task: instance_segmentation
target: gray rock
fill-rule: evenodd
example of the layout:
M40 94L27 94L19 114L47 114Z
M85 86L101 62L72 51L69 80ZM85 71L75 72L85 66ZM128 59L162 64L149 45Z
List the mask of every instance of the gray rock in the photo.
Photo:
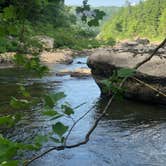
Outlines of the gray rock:
M142 61L150 55L149 53L141 53L137 49L137 52L133 53L133 51L125 52L118 52L113 49L111 50L101 49L91 55L88 59L88 65L91 69L92 70L92 74L96 82L99 86L101 90L101 94L108 95L110 95L110 91L109 93L105 93L103 89L104 86L101 83L102 80L111 77L112 74L114 70L116 70L120 68L131 68L135 67L138 63ZM166 55L166 50L165 53L162 49L162 54L156 55L148 62L146 63L137 70L135 77L152 86L158 90L162 91L165 95L166 93L166 58L164 58ZM166 104L166 97L151 89L131 78L129 79L128 79L124 86L127 89L124 94L125 97L128 98L140 100L150 102ZM146 47L147 51L148 52L148 47ZM149 46L149 50L151 49Z
M59 71L56 75L58 76L62 76L69 75L72 77L76 77L80 78L85 77L90 77L91 76L91 72L90 69L86 68L76 68L78 69L70 70L63 70Z
M140 44L146 45L150 43L150 41L148 39L144 38L137 38L135 41Z

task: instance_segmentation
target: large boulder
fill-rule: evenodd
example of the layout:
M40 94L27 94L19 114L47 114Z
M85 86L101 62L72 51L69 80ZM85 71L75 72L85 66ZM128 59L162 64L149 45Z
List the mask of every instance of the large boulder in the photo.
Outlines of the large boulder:
M106 49L108 48L98 50L89 57L88 62L88 66L91 68L93 76L100 88L103 95L110 95L104 91L103 88L104 85L100 82L104 79L110 78L114 70L121 68L133 68L140 62L147 58L155 47L153 46L147 45L143 47L139 44L135 45L134 43L135 48L128 45L127 48L124 48L124 44L121 46L115 46L117 47ZM135 77L139 79L165 94L166 94L166 48L164 48L160 51L149 61L140 67L137 71ZM127 98L129 98L151 102L166 104L166 98L165 96L160 94L156 91L131 78L126 81L125 86L127 90L125 91L124 96ZM140 50L140 47L142 47L142 50Z

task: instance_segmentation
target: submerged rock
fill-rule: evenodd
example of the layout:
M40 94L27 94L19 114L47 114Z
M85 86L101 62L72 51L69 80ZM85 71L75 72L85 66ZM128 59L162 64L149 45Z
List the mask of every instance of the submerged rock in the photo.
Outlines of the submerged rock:
M77 69L76 69L71 73L71 77L87 77L91 76L91 70L87 68L79 68Z
M139 42L136 46L134 43L134 47L128 46L127 48L122 45L117 46L111 49L106 49L108 48L98 50L89 57L88 62L88 66L91 68L93 76L100 88L103 95L110 95L103 90L103 86L101 83L102 80L111 77L112 74L114 70L121 68L133 68L140 62L147 58L155 47L154 46L146 45L140 45ZM155 55L152 59L140 67L137 71L135 77L139 79L165 94L166 94L166 48L163 48L159 53ZM124 86L126 90L124 94L125 97L128 98L140 100L144 101L157 103L166 104L166 97L160 94L156 91L131 78L129 79L128 79ZM138 47L142 47L143 50L137 49ZM142 52L146 49L145 53Z
M70 75L72 71L68 70L69 69L66 69L62 70L55 74L58 76L63 76Z
M87 77L91 76L91 72L90 69L86 68L78 68L74 70L62 70L55 75L60 76L70 75L72 77Z

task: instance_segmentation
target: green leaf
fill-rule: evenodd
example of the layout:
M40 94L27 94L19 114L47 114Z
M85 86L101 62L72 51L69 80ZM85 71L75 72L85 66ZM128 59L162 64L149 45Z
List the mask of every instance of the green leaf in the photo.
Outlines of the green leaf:
M19 150L18 144L14 142L10 141L7 139L5 139L1 134L0 139L0 163L4 161L8 161L10 160L16 155L18 150Z
M55 104L54 100L53 99L50 95L46 95L44 99L45 101L45 106L47 106L51 108L53 108Z
M66 105L63 105L61 106L64 111L65 114L69 116L72 114L74 114L74 112L72 108L70 106Z
M16 97L12 97L11 101L10 102L10 106L15 109L26 109L30 107L30 102L29 101L24 99L19 99L21 100L14 98Z
M0 126L3 125L11 126L15 124L16 118L13 116L2 116L4 117L0 117Z
M14 61L16 65L21 65L21 66L25 64L27 60L27 59L24 55L20 54L15 54L13 60Z
M53 109L45 109L45 112L44 110L43 115L48 116L53 118L50 120L54 120L59 118L63 116L63 115L59 113Z
M105 85L103 87L104 92L109 92L111 88L111 83L109 79L104 79L106 80L102 80L101 83L101 84Z
M26 90L24 86L22 85L20 85L20 91L24 97L30 97L30 93L27 91Z
M4 37L6 34L6 30L4 26L0 26L0 37Z
M12 25L11 25L7 27L7 29L10 35L17 35L18 34L18 30L16 26Z
M53 101L57 102L67 96L63 93L65 92L58 92L60 93L52 94L51 93L51 97L55 100Z
M47 142L48 140L48 136L44 135L39 135L35 137L35 143L37 147L41 147L43 143Z
M58 139L53 137L50 137L51 140L56 143L60 143L62 142Z
M99 26L99 20L95 19L93 19L89 21L88 24L90 27L93 26Z
M58 92L60 93L46 95L45 98L45 106L50 106L48 107L53 108L56 103L57 105L57 102L61 99L65 97L65 94L62 92Z
M38 147L34 146L36 145L24 144L19 144L20 149L22 150L26 150L27 151L28 150L33 151L34 150L38 150Z
M123 69L119 69L117 72L117 76L120 77L124 78L125 77L130 77L134 75L135 74L135 70L133 69L125 68L121 68Z
M67 132L68 128L68 126L66 126L60 122L57 122L56 124L52 126L53 131L60 137L61 137Z
M5 161L0 164L0 166L18 166L19 165L19 161L15 160L13 161Z
M53 109L46 109L43 113L43 115L50 116L52 116L50 117L60 114L58 112Z
M3 17L8 20L9 19L15 18L16 14L15 8L11 5L8 7L4 8L3 13L4 11L4 13Z

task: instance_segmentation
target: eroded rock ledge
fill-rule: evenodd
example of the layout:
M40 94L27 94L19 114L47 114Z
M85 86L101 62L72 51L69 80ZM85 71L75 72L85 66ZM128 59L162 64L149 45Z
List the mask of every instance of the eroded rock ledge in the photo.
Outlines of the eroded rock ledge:
M103 89L103 85L101 84L101 80L108 78L112 75L113 70L120 68L132 68L149 56L155 48L156 46L149 43L150 42L143 43L138 41L131 42L121 43L112 48L103 48L99 49L90 56L88 60L88 66L92 69L92 74L96 82L99 86L103 95L109 95L104 93ZM139 68L136 73L135 77L147 83L166 94L166 47L159 50L157 54L148 62ZM130 98L136 100L140 100L148 102L158 103L162 104L166 104L166 97L136 81L132 79L128 79L128 80L124 85L127 89L124 95L126 98Z

